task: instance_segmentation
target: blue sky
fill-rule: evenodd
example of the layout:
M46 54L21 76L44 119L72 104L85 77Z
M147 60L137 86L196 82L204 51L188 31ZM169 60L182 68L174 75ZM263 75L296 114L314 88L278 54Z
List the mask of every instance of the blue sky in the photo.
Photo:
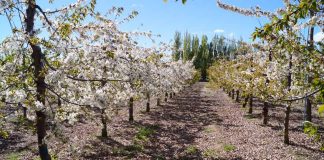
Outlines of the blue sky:
M133 10L137 10L140 14L133 20L120 26L123 31L151 31L155 34L160 34L161 38L156 39L159 41L169 42L173 37L175 31L185 32L186 31L199 36L206 34L211 38L215 33L230 37L238 38L242 37L246 41L250 41L250 36L255 27L265 24L267 20L263 18L248 17L219 8L216 4L216 0L188 0L186 4L182 6L182 3L170 0L166 3L162 0L98 0L97 10L106 11L113 6L120 7L124 7L125 13L129 13ZM275 11L279 7L283 6L282 1L278 0L222 0L225 2L242 7L250 8L250 7L258 5L263 9L271 11ZM58 6L62 6L75 1L71 0L56 0L55 3L50 6L46 3L48 0L38 0L38 2L42 8L53 8ZM1 30L0 39L2 39L11 32L9 26L4 16L0 16L0 26ZM149 45L149 42L141 39L138 39L145 45Z
M98 6L112 5L125 7L126 11L136 10L140 12L137 18L125 25L121 26L123 30L134 30L136 29L144 31L150 30L154 33L162 35L161 40L167 42L173 39L174 33L176 31L184 32L187 31L193 34L201 35L206 34L211 38L215 33L224 35L230 37L240 38L241 37L246 41L250 41L250 36L256 26L259 26L265 23L268 19L262 18L248 17L219 8L216 4L216 0L188 0L184 6L179 2L175 2L174 0L170 0L166 3L161 0L109 0L101 4ZM258 5L265 10L274 11L279 7L283 6L282 1L280 0L228 0L224 1L238 6L250 8L252 6Z

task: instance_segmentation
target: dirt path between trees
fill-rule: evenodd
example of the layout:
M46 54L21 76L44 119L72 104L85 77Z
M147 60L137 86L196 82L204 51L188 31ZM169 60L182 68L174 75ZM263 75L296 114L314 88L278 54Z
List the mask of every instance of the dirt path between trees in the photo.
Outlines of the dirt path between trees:
M145 113L145 103L135 103L135 122L131 123L127 121L127 110L122 110L119 116L113 119L108 128L109 139L104 139L100 138L100 123L91 121L85 123L81 123L65 130L67 135L70 135L70 143L61 145L53 139L49 146L51 153L55 153L59 159L146 159L229 159L237 160L250 159L267 159L272 160L276 159L281 160L289 159L304 160L317 160L324 159L324 153L319 150L319 144L315 143L303 133L301 125L302 113L300 109L295 107L292 111L290 130L290 137L292 145L283 145L283 121L284 111L279 107L274 107L270 109L270 120L268 126L262 126L262 108L260 103L255 103L254 114L247 116L247 110L242 108L240 104L236 103L231 99L221 90L212 90L206 87L206 83L197 83L177 95L167 102L163 102L161 106L155 106L156 101L152 99L152 105L151 112ZM25 159L36 156L37 151L36 145L33 146L27 146L28 150L24 151ZM35 136L32 136L31 140L35 140ZM10 150L15 150L13 145Z
M113 133L112 138L129 146L134 142L134 137L137 137L138 128L149 127L153 128L154 132L144 144L143 148L139 152L133 153L120 151L121 154L110 154L111 158L152 159L251 159L276 159L280 160L289 159L313 159L315 160L324 159L324 154L319 149L319 144L315 143L302 132L301 121L302 112L298 109L293 109L291 124L290 134L292 145L288 146L283 144L283 122L284 110L279 107L277 108L273 107L270 111L270 121L269 126L261 126L262 120L261 114L262 112L261 104L255 102L254 114L250 115L246 114L247 110L243 109L240 104L235 103L221 90L216 91L206 88L206 83L197 83L161 106L153 106L150 113L138 113L136 118L137 122L133 124L125 123L118 123L125 125L122 127L114 123L113 128L119 128L120 130ZM119 138L121 134L129 138ZM137 126L132 132L128 129ZM104 154L101 158L108 158ZM124 154L124 158L119 156ZM139 104L137 106L145 106Z

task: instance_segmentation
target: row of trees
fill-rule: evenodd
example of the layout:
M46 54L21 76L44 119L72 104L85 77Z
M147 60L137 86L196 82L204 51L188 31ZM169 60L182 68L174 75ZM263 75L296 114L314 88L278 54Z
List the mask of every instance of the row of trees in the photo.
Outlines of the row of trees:
M79 0L75 3L69 4L65 7L51 10L43 10L36 0L8 0L0 2L0 15L6 16L13 33L0 43L0 88L2 99L0 118L6 123L9 117L22 116L26 119L34 120L37 133L40 158L46 160L51 159L46 142L46 137L54 132L48 132L50 128L58 129L62 121L77 125L79 115L87 116L91 118L99 118L102 123L102 136L107 138L107 123L109 118L113 116L120 107L128 106L129 112L129 121L133 121L133 100L147 99L147 111L150 110L150 98L154 96L159 97L172 93L178 92L192 80L195 72L192 61L181 61L173 62L163 59L164 53L172 47L161 43L160 48L145 48L137 45L137 42L132 39L133 36L141 36L152 37L151 33L135 32L124 32L119 30L117 24L126 22L134 18L139 13L133 12L121 21L111 20L105 14L95 11L96 0ZM111 8L108 13L117 16L122 15L123 8ZM23 115L13 115L9 110L22 110Z
M220 59L233 59L236 57L237 51L243 40L238 41L231 39L226 38L222 35L215 35L209 43L207 36L203 35L200 40L197 35L192 35L186 31L184 35L177 31L174 36L174 40L172 56L173 60L176 61L180 60L184 61L189 61L193 60L194 65L196 69L200 70L202 80L207 81L207 70L209 66L211 66L214 61Z
M314 32L316 27L323 30L324 24L323 16L324 6L324 1L312 0L302 0L297 2L284 1L285 6L274 13L260 10L259 6L253 9L243 9L218 1L218 5L222 8L243 14L249 16L265 16L269 18L270 22L261 27L256 29L252 36L254 39L259 38L260 40L256 43L242 46L241 49L244 53L239 55L236 59L219 61L212 66L209 70L210 79L212 84L216 86L220 86L232 95L241 93L245 98L244 107L249 100L250 108L248 113L252 113L253 97L258 98L264 102L263 109L263 124L267 126L269 108L270 104L279 104L285 106L284 137L284 143L289 144L289 120L292 104L297 101L304 100L304 120L305 132L315 137L316 141L320 139L320 134L316 133L316 125L311 123L312 119L312 104L321 104L324 102L323 55L323 40L318 42L314 42ZM302 30L308 30L307 35L303 34ZM323 112L323 106L321 106L318 111Z

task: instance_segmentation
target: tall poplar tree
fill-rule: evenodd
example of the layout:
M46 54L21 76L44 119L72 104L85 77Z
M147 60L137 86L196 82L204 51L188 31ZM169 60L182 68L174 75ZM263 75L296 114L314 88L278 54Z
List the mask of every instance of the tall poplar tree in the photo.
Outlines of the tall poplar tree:
M178 31L176 31L174 37L174 41L173 48L172 57L173 61L178 61L180 59L181 55L181 44L182 46L181 37L181 33Z
M191 48L191 37L190 33L186 32L184 36L183 45L183 53L182 55L183 61L191 60L193 56L192 57Z

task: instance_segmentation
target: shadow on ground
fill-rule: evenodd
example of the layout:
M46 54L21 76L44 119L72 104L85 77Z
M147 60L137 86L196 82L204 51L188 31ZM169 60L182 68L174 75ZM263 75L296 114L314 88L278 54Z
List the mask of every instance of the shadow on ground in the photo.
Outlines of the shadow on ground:
M135 123L130 123L126 122L120 125L127 128L130 127L137 128L137 134L129 132L124 134L129 140L133 138L132 143L128 145L124 145L111 138L105 139L99 139L102 146L98 148L98 141L93 141L91 145L95 150L91 153L87 155L84 155L84 158L103 159L107 159L111 158L118 159L130 158L135 159L204 159L202 152L195 147L195 141L206 126L213 124L218 124L222 122L215 109L215 105L216 101L209 99L204 94L203 90L205 83L198 83L193 86L186 89L171 100L155 108L149 113L145 114L143 119ZM139 132L141 132L138 128L149 128L155 125L154 131L145 141L137 142L136 139ZM241 159L240 157L235 159Z

